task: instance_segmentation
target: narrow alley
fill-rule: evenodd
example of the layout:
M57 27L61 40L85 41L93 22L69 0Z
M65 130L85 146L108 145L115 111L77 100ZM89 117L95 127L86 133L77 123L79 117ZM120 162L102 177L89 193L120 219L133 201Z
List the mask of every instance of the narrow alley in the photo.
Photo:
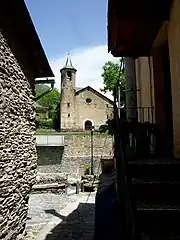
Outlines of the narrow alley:
M180 240L180 106L180 0L153 1L129 0L54 1L10 0L0 0L0 7L0 177L0 240L144 240Z

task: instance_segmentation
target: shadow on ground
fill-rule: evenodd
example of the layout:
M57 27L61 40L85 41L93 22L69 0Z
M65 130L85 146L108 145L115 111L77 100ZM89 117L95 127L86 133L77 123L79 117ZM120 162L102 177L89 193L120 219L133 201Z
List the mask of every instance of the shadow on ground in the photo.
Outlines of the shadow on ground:
M93 239L94 231L94 211L95 205L91 203L80 203L77 209L76 209L70 214L67 217L60 214L55 210L53 209L46 210L45 212L53 215L61 219L62 221L61 223L57 225L54 229L52 229L50 233L46 236L46 240L53 240L62 239L60 240L70 239L87 240L91 240Z

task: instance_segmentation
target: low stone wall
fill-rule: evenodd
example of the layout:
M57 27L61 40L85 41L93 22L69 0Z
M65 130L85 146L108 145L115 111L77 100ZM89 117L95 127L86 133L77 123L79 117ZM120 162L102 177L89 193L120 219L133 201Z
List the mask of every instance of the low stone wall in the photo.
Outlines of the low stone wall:
M63 157L90 157L91 155L91 138L90 133L88 134L84 134L80 133L82 134L74 134L65 135L65 140L64 138L65 143L64 154L63 152ZM109 156L112 150L112 137L104 134L96 133L93 136L93 152L94 156Z
M36 182L32 189L32 193L45 193L47 192L59 194L62 193L67 193L68 181L68 175L64 173L38 173L36 177Z
M38 156L38 171L41 172L51 173L54 172L58 173L59 172L63 172L67 173L72 177L76 177L84 174L87 165L91 163L91 139L90 135L84 134L85 135L76 133L77 134L73 134L65 135L65 144L64 148L62 147L43 147L37 146ZM99 134L93 135L93 151L94 169L94 173L98 175L101 171L100 158L109 158L112 154L112 137L105 135Z
M43 173L63 173L63 172L68 174L68 176L77 178L85 173L86 166L91 163L91 159L90 158L80 157L74 157L69 158L63 158L61 162L61 164L57 164L45 165L38 166L38 172ZM101 171L100 159L100 155L99 157L94 157L94 174L99 175Z

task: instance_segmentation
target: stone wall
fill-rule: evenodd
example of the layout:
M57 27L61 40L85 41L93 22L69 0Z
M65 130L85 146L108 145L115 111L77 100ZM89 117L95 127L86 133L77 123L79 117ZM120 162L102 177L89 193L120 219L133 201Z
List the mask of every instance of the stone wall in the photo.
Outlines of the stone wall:
M107 101L103 98L94 93L94 92L86 90L77 94L75 99L76 119L76 128L80 130L84 130L85 128L85 124L86 120L90 120L95 128L95 129L99 129L100 125L106 124L107 120L112 117L113 113L113 107L111 102ZM92 101L89 103L86 102L86 98Z
M39 166L44 165L49 166L47 165L61 164L62 159L63 157L64 147L54 146L37 146L36 149L37 147L38 164Z
M91 162L91 141L90 134L78 134L74 134L65 135L65 147L37 147L38 155L38 170L41 172L65 172L72 176L78 176L83 175L87 164ZM100 166L100 160L103 156L103 158L109 158L112 153L112 137L104 135L98 134L93 135L93 148L94 166L95 174L99 174L101 169Z
M36 167L37 163L35 143L35 131L33 101L34 100L33 91L31 84L27 79L7 44L1 33L0 34L0 116L1 114L0 123L0 239L15 239L18 234L23 234L27 216L29 192L35 180Z

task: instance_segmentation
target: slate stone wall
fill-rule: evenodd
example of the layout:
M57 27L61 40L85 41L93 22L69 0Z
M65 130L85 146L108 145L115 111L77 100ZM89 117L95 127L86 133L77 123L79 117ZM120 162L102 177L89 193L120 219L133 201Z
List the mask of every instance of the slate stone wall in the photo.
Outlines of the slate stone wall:
M39 166L43 165L47 166L57 164L61 164L63 156L64 148L65 147L53 146L37 146L36 149L37 147L38 164Z
M34 99L34 91L31 86L32 82L28 81L10 49L6 41L0 32L0 117L0 194L0 239L16 239L17 236L23 235L27 216L28 204L28 199L31 188L35 181L37 161L35 142L35 128L33 103Z
M73 134L65 135L65 144L64 148L62 147L43 147L39 146L37 147L38 157L38 171L41 172L54 173L63 172L67 173L71 176L75 177L84 174L85 169L88 164L91 163L91 139L90 134L82 134L75 133L77 134ZM95 174L99 174L101 170L100 163L100 158L110 158L112 155L112 137L104 135L98 134L93 135L93 150L94 168Z

